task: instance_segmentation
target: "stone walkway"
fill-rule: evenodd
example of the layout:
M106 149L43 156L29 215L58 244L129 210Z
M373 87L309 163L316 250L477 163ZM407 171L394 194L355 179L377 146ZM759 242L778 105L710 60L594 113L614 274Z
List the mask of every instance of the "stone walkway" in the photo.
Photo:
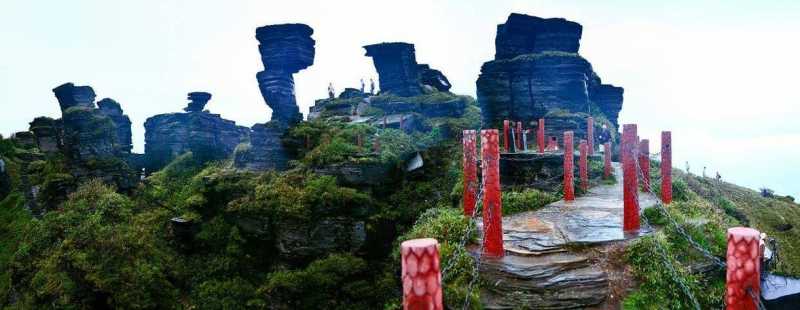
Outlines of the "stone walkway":
M539 210L512 215L503 218L505 257L498 259L483 258L481 265L481 276L488 284L488 289L481 293L484 305L490 309L517 309L521 308L550 309L584 308L600 305L609 295L608 275L602 267L594 263L579 250L641 236L646 231L623 235L622 228L623 206L622 173L619 163L613 163L614 174L619 177L615 185L601 185L591 188L587 194L570 202L557 201ZM640 192L640 207L646 208L656 204L656 196Z

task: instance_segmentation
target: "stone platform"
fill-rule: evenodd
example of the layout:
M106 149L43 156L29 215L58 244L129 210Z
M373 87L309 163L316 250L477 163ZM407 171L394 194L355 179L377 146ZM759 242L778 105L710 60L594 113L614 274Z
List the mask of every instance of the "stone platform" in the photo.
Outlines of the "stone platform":
M588 194L569 202L561 200L538 210L511 215L503 218L505 256L499 259L481 258L481 276L489 285L481 295L484 306L489 309L560 309L592 307L602 304L609 295L609 280L606 270L585 253L585 249L634 238L649 232L622 233L623 206L623 193L621 178L615 185L601 185L590 189ZM653 206L657 201L655 195L640 193L640 207L645 208ZM619 164L613 163L615 175L621 176L622 172Z

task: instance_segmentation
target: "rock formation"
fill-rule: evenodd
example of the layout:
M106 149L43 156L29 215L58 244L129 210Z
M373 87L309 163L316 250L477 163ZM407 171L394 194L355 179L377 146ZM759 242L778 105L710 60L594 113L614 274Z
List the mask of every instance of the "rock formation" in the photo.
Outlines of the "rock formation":
M205 93L190 93L187 99L192 100L185 109L187 113L172 113L156 115L147 119L145 123L145 145L146 167L148 172L156 171L162 168L176 157L190 151L201 161L223 159L231 155L238 144L247 141L249 134L249 128L238 126L234 121L223 119L220 115L202 111L211 94Z
M98 102L99 111L103 114L111 119L114 124L116 137L117 152L126 155L131 153L132 147L132 141L131 122L128 116L124 114L119 103L114 100L109 98L106 98L99 101Z
M62 112L63 140L63 149L72 176L79 182L94 178L100 179L107 183L116 185L120 190L125 191L132 189L136 182L135 176L125 162L126 156L131 153L130 120L123 114L119 104L109 99L105 100L99 109L94 106L95 93L90 86L76 86L71 83L67 83L52 89L59 102Z
M314 29L304 24L281 24L261 27L256 30L256 38L259 42L259 50L265 70L258 73L257 78L262 95L267 104L272 110L272 120L291 125L302 120L302 116L296 103L294 88L293 74L312 65L315 53L315 42L311 37Z
M477 92L483 119L486 124L497 124L504 119L522 120L527 123L544 116L550 111L558 109L570 112L588 112L598 109L616 126L616 119L622 104L622 88L601 83L599 76L594 72L590 63L578 54L579 44L582 28L579 24L562 19L547 19L512 13L505 24L498 25L495 60L487 62L482 66L481 74L477 81Z
M415 53L414 45L402 42L393 42L391 43L382 43L364 46L366 52L366 56L372 57L374 64L379 75L379 81L381 93L390 93L394 95L406 97L416 96L423 93L423 85L428 85L442 91L448 91L451 86L446 77L438 70L431 69L428 65L422 64L417 64Z
M60 119L56 120L49 117L36 117L30 124L29 131L34 133L36 143L40 151L44 153L49 154L60 152L63 146L62 140L63 138L63 128Z
M258 73L257 78L262 95L267 104L272 110L272 117L270 122L263 124L257 124L252 127L251 142L248 146L237 149L234 159L234 163L237 168L251 170L267 170L271 169L282 170L287 167L289 156L282 143L281 138L289 127L301 121L302 116L296 103L293 74L312 65L315 53L315 42L311 37L314 29L304 24L281 24L260 27L256 29L256 38L259 42L259 50L265 70Z

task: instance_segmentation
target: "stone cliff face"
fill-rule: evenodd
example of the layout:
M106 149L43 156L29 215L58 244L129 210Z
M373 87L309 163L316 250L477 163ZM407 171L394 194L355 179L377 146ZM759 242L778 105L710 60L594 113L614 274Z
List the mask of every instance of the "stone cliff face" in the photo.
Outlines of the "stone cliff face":
M211 94L197 96L198 93L190 93L188 97L191 101L185 109L187 113L172 113L156 115L147 119L145 123L145 145L146 167L148 172L156 171L162 168L176 157L190 151L202 161L221 159L230 156L238 144L247 141L249 134L249 128L237 126L235 122L224 119L218 114L214 114L203 111L204 106L210 98Z
M622 88L602 83L589 62L578 54L579 44L582 28L579 24L562 19L546 19L513 13L505 24L499 25L496 41L496 59L483 64L477 83L477 96L482 109L483 121L487 124L498 124L504 119L520 120L526 122L534 121L555 109L565 110L574 113L581 112L588 113L595 109L600 110L615 126L617 117L622 105Z
M59 102L62 112L61 126L63 131L63 151L68 162L69 169L73 177L80 182L94 178L98 178L108 183L116 185L120 190L125 191L132 189L136 182L135 176L125 162L126 157L130 154L131 142L129 118L123 114L120 106L112 100L106 98L98 109L95 105L95 94L91 86L76 86L71 83L66 83L52 90ZM48 150L53 151L52 144L58 145L58 130L54 122L42 119L32 122L32 128L41 133L38 143Z
M29 131L32 132L35 137L36 143L40 151L46 154L50 154L60 152L63 146L63 126L60 119L56 120L49 117L36 117L30 124Z
M372 57L374 64L379 75L379 81L381 93L388 93L399 96L407 97L416 96L422 94L424 85L433 87L440 91L448 91L451 86L446 77L438 70L431 69L427 64L418 64L416 60L414 45L402 42L393 42L391 43L382 43L364 46L366 52L366 56Z

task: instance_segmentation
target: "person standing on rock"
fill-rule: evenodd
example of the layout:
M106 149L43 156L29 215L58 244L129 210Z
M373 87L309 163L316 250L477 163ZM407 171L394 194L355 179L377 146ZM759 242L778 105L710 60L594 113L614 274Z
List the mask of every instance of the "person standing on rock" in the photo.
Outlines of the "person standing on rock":
M365 83L363 78L361 78L360 81L360 89L361 93L364 93L365 89Z
M334 99L334 88L331 81L331 83L329 83L328 89L329 99Z
M375 84L373 79L371 77L370 80L370 94L373 95L375 94Z

